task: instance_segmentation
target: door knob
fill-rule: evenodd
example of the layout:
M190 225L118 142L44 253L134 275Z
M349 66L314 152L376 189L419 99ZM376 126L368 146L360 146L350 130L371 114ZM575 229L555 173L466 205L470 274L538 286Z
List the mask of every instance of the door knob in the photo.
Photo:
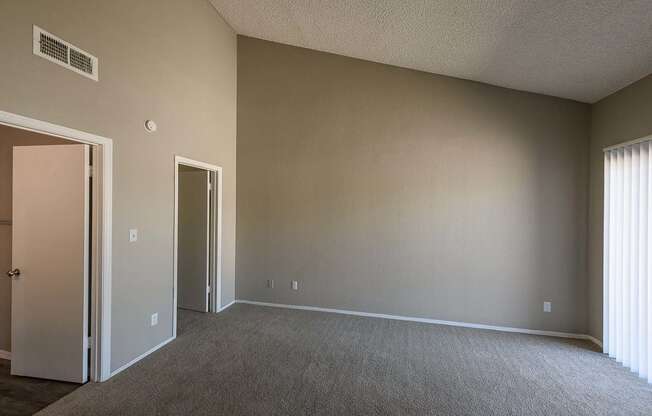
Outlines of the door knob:
M7 273L6 273L9 278L16 279L20 276L20 270L16 268L17 269L7 271Z

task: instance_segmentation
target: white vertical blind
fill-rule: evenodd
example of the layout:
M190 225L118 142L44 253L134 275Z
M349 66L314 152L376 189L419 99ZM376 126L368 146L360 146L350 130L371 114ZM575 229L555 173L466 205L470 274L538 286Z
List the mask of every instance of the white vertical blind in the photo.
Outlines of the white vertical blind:
M648 218L651 214L652 206L652 142L645 141L605 150L604 159L604 307L604 352L652 383L652 272L652 219Z

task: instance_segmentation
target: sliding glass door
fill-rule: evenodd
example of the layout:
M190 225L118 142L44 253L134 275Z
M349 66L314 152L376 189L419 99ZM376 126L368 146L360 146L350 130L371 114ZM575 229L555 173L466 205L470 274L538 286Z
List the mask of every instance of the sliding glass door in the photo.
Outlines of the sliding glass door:
M604 215L604 352L643 377L652 382L652 261L652 220L649 215L652 208L652 143L646 140L606 149L604 154L605 184Z

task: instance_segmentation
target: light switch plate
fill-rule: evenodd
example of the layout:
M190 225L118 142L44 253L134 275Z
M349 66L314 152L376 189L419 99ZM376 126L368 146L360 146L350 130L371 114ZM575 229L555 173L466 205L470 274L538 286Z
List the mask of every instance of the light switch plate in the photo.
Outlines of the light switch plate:
M155 313L151 315L151 326L154 326L158 324L158 313Z
M136 242L138 239L138 229L130 229L129 232L129 242Z
M292 289L296 291L297 289L298 291L298 281L294 280L293 280L291 285Z
M543 308L544 312L548 313L551 312L551 302L547 301L543 303Z

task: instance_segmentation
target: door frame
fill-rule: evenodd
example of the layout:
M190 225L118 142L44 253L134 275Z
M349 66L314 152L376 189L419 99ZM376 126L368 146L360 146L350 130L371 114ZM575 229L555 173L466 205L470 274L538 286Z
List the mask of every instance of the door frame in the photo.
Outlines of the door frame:
M91 314L89 318L91 326L90 359L90 380L96 382L110 379L111 335L111 296L112 272L111 268L112 252L112 188L113 166L113 141L108 138L40 120L0 110L0 124L20 129L90 145L94 156L93 167L94 190L100 190L93 193L92 209L94 221L90 225L93 231L91 244L92 262L90 278L92 287L91 300Z
M188 166L208 171L213 185L211 196L211 201L213 208L210 213L213 225L209 230L210 246L214 248L209 254L209 267L210 305L209 312L216 313L220 312L221 308L222 257L222 186L223 180L222 167L178 155L174 155L174 219L173 264L173 340L177 336L177 303L178 275L177 271L178 263L178 201L179 169L180 165Z

